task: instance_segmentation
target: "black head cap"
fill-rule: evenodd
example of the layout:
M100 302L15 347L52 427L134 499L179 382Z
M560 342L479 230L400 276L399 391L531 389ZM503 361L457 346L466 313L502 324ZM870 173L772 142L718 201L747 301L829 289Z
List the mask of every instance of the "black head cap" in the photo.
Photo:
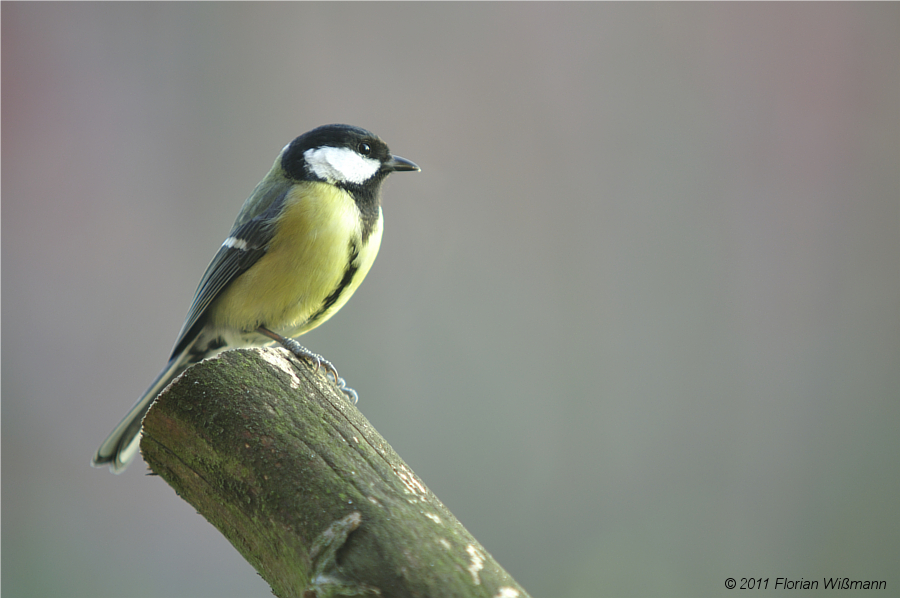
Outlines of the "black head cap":
M307 180L326 181L346 188L357 188L379 182L392 171L419 170L418 166L407 160L391 155L389 148L377 135L363 128L341 124L331 124L318 127L294 139L283 152L281 160L283 169L288 177L297 180ZM347 171L340 170L346 163ZM348 156L354 159L340 161ZM335 152L331 150L348 150L344 152Z

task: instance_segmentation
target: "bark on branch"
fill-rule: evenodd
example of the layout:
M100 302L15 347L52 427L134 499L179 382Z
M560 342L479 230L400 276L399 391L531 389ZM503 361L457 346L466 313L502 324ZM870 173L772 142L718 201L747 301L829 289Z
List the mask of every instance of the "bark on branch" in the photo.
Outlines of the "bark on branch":
M528 597L526 593L492 558L398 456L370 424L322 375L279 348L229 351L189 369L162 393L143 421L142 454L148 465L215 526L262 576L279 598L372 595L399 597Z

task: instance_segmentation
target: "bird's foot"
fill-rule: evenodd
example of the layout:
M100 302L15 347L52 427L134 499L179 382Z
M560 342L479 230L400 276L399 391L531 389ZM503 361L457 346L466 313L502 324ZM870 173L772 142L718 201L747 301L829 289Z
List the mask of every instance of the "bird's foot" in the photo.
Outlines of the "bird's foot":
M274 340L297 357L307 361L315 366L316 372L321 367L325 369L326 377L333 381L337 387L347 398L354 406L358 401L358 393L350 387L346 386L346 382L338 373L334 365L329 361L320 355L312 352L301 345L292 338L286 337L260 326L259 331L266 336Z

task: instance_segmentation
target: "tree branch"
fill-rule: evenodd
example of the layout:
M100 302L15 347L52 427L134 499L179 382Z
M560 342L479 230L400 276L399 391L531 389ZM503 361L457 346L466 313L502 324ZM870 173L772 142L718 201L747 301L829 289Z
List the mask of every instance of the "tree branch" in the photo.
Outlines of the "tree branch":
M146 463L215 526L265 579L277 597L323 598L333 596L376 595L396 597L528 597L525 591L504 571L399 457L354 406L343 397L325 377L281 348L228 351L194 366L164 390L144 419L141 449Z

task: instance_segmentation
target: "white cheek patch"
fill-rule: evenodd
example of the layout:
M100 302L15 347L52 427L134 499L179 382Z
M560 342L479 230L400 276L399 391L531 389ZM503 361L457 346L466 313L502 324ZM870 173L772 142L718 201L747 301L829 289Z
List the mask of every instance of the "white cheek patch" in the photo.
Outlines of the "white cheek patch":
M304 151L304 158L311 171L317 176L331 183L340 182L347 182L362 184L373 176L380 169L380 162L375 159L365 157L348 148L323 147Z

